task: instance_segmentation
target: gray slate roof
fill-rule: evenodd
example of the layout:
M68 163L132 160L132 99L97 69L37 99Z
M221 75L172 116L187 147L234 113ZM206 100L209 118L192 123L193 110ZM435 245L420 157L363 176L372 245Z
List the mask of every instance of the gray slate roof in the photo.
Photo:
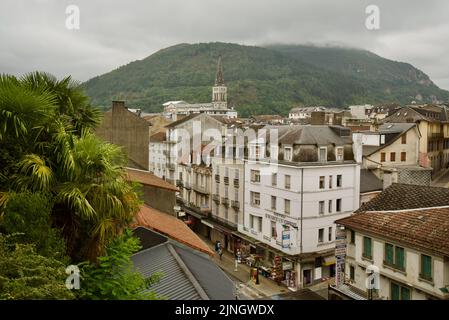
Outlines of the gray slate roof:
M295 125L293 126L267 126L263 127L267 130L268 135L271 129L278 129L278 138L279 143L284 144L313 145L326 145L331 144L340 145L344 145L353 141L349 131L345 128L337 126L319 125ZM347 130L347 135L340 135L340 131L344 134Z
M375 191L382 191L383 187L383 184L381 180L373 173L370 170L366 169L361 169L360 174L360 193L370 192Z
M234 284L215 263L211 260L209 256L163 236L151 230L141 227L135 229L134 234L140 238L144 249L132 256L132 260L136 269L146 277L150 277L154 272L161 272L163 275L159 282L151 286L149 290L153 291L158 295L169 300L231 300L235 298L233 290ZM166 239L162 242L161 237Z

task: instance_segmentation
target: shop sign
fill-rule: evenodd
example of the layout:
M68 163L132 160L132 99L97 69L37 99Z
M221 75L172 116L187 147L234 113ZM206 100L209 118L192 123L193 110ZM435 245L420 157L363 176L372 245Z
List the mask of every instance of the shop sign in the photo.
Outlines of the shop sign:
M290 232L289 230L286 230L282 231L282 248L290 248Z
M273 221L279 222L279 223L292 226L292 227L297 228L298 226L299 225L295 222L291 222L291 221L275 216L267 213L266 212L265 217Z
M293 263L290 261L286 261L288 262L283 262L282 265L282 270L291 270L293 267Z

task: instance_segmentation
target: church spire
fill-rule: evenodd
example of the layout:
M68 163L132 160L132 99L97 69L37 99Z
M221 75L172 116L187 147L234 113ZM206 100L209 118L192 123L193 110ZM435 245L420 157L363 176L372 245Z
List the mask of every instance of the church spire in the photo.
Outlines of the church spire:
M221 54L218 59L217 65L217 69L215 82L215 86L220 86L224 85L223 74L222 69L221 58Z

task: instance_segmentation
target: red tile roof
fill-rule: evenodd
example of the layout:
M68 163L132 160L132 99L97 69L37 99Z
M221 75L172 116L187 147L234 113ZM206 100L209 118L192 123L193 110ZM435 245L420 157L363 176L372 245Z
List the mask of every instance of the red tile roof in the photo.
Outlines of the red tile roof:
M144 204L136 215L134 220L133 227L140 227L138 226L149 228L183 244L212 256L215 254L204 241L196 234L181 220L173 216L166 214Z
M393 211L369 211L357 213L353 215L336 221L336 223L358 231L364 232L380 238L398 242L410 247L420 250L429 251L441 255L449 256L449 206L434 208L412 209Z
M130 168L126 168L127 176L126 178L131 181L142 183L142 184L151 186L164 189L175 192L179 192L179 189L175 187L175 186L147 171Z

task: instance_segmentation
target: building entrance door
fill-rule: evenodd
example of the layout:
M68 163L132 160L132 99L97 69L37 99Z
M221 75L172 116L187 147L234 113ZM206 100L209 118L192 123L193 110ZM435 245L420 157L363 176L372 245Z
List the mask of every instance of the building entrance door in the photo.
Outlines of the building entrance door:
M308 270L303 270L303 282L304 286L306 286L311 285L313 281L312 276L312 270L310 269L306 269Z

